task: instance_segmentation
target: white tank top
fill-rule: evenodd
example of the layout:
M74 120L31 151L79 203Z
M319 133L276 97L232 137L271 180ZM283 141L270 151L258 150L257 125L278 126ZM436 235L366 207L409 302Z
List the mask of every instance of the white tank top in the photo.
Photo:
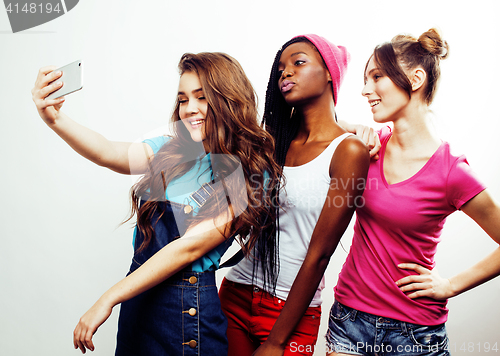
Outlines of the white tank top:
M279 257L280 267L275 294L278 298L286 300L292 285L305 258L312 234L324 205L331 181L329 170L332 157L338 145L351 134L347 133L335 138L322 153L310 162L296 167L284 167L283 174L287 182L279 197L280 203L283 207L279 212ZM229 281L248 285L252 284L253 259L249 257L242 260L227 273L226 277ZM310 306L320 306L322 302L321 293L325 283L323 276ZM253 285L263 288L263 278L261 269L259 268L253 280Z

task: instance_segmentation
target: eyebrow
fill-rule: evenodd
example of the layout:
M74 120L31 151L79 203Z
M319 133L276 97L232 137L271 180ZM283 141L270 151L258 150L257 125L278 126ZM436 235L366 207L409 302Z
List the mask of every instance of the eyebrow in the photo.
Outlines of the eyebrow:
M201 88L200 88L193 90L192 93L195 94L199 92L201 92L204 90ZM180 92L179 90L178 95L186 95L185 92L181 91Z
M299 52L295 52L290 55L290 57L293 57L300 54L305 54L303 55L309 56L308 54L302 51L297 51ZM278 64L282 64L282 61L279 61Z
M291 57L295 56L299 54L303 54L308 55L308 54L302 51L297 51L299 52L295 52L291 54Z

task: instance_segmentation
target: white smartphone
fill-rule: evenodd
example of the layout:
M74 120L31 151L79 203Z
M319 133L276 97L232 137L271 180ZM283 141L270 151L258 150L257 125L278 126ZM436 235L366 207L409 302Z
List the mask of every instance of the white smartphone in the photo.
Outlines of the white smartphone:
M58 81L63 81L63 86L49 95L44 99L56 99L79 90L83 87L83 60L79 60L57 69L55 71L62 71L62 76L55 80Z

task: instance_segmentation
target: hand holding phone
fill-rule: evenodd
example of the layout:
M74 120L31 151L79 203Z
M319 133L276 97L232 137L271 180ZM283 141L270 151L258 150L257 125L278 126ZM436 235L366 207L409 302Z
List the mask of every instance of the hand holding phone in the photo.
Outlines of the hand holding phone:
M62 81L63 85L57 90L53 92L44 99L56 99L79 90L83 88L83 62L79 60L57 69L54 72L61 71L63 75L56 80L58 81Z

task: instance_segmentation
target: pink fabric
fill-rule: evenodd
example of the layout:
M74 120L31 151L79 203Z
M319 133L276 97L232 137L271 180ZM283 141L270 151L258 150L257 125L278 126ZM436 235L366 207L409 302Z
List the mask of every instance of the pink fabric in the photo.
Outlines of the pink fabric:
M414 272L400 269L396 265L405 262L412 262L420 264L429 269L433 269L435 265L434 257L446 217L486 188L473 174L464 156L455 156L451 154L449 145L444 142L421 170L407 180L394 184L388 185L383 174L383 162L386 146L391 134L390 128L384 128L380 133L382 145L379 161L371 161L364 195L365 205L356 211L357 219L355 224L354 237L350 252L340 274L338 283L335 289L335 299L348 306L368 313L422 325L439 325L447 320L447 302L424 298L410 299L395 285L396 281Z
M314 44L320 53L329 71L332 78L332 83L334 95L334 101L337 105L338 93L346 72L348 64L350 60L350 55L346 48L342 46L337 46L320 36L313 34L308 34L295 37L305 37Z

